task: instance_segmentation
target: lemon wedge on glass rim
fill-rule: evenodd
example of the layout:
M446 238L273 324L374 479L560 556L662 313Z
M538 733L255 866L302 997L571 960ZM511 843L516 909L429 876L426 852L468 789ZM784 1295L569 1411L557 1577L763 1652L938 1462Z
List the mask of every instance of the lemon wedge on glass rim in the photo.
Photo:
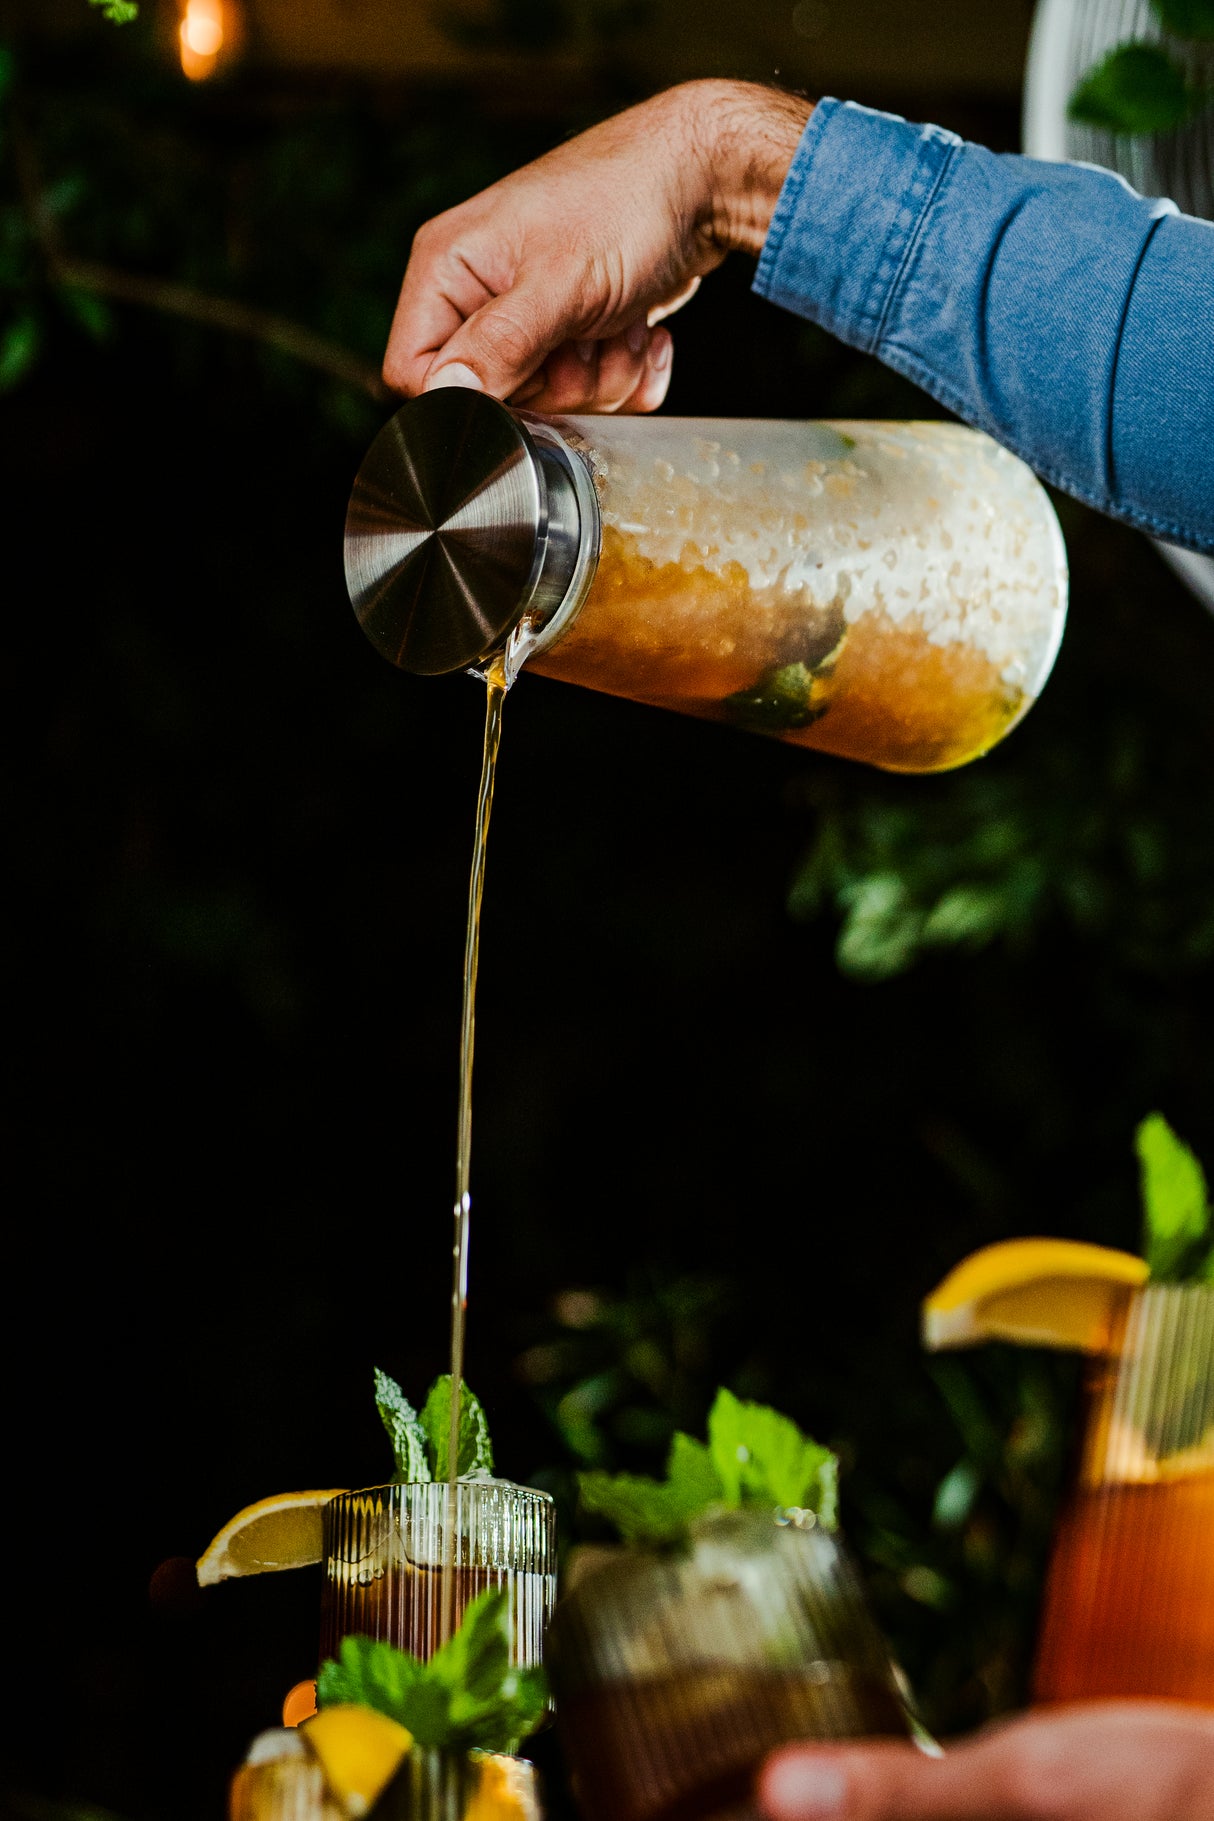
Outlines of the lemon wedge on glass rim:
M1148 1280L1147 1261L1127 1252L1083 1242L1043 1238L1023 1238L996 1243L976 1251L960 1262L924 1300L922 1307L922 1341L929 1351L966 1347L993 1339L1100 1355L1115 1350L1129 1297Z
M309 1490L272 1495L242 1509L214 1537L195 1564L199 1584L207 1587L225 1579L312 1565L324 1558L322 1508L345 1488L322 1490Z

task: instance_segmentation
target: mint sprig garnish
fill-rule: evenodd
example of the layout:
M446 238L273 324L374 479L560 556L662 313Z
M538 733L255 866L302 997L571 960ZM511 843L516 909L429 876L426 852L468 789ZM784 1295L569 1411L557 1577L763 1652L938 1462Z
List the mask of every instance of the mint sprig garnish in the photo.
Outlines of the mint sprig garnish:
M462 1382L459 1419L457 1476L477 1472L493 1473L493 1456L486 1417L479 1401L466 1385ZM449 1474L451 1375L445 1374L436 1379L428 1394L420 1417L434 1479L446 1479Z
M512 1751L539 1724L547 1705L547 1689L542 1669L511 1664L511 1622L508 1590L499 1587L481 1595L469 1605L455 1634L425 1662L387 1643L356 1635L342 1638L337 1657L322 1664L317 1681L317 1700L320 1708L347 1701L371 1707L404 1725L421 1748L449 1751L483 1750Z
M450 1374L441 1375L432 1385L419 1416L396 1381L377 1367L374 1380L376 1405L392 1444L395 1462L394 1483L421 1483L448 1478L450 1427ZM477 1472L492 1474L493 1456L485 1412L478 1399L465 1383L461 1385L457 1477Z
M377 1368L375 1372L375 1391L376 1405L392 1444L396 1467L395 1479L399 1483L413 1483L431 1480L431 1471L427 1455L426 1436L416 1412L397 1382Z
M1142 1250L1154 1282L1214 1281L1214 1219L1206 1179L1198 1158L1157 1111L1142 1119L1135 1132L1135 1147L1139 1161L1143 1220Z
M677 1541L696 1518L714 1509L777 1508L809 1510L826 1529L837 1524L837 1459L831 1451L805 1435L792 1420L767 1406L740 1400L721 1387L709 1414L707 1444L678 1431L672 1441L664 1481L636 1475L587 1472L578 1475L582 1507L612 1522L626 1543L661 1544Z

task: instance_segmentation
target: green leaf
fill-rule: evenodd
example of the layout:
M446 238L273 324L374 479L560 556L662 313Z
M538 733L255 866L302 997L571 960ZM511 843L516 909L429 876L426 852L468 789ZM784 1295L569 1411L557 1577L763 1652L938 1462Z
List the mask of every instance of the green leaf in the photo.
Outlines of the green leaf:
M793 1421L767 1406L741 1401L723 1387L718 1393L708 1420L708 1444L729 1505L770 1505L814 1510L829 1528L836 1522L836 1462L832 1452L804 1435Z
M398 1382L376 1367L374 1375L376 1405L392 1444L395 1462L395 1482L404 1484L430 1481L431 1477L425 1432L416 1412L405 1397Z
M466 1384L461 1383L457 1475L493 1471L493 1454L485 1413L479 1401ZM425 1435L432 1475L437 1480L448 1479L451 1401L451 1375L443 1374L435 1381L428 1394L420 1416L420 1424Z
M678 1539L693 1519L723 1500L723 1488L707 1446L678 1431L671 1442L664 1482L643 1476L589 1472L577 1476L583 1509L605 1518L615 1526L626 1541L633 1543L665 1543Z
M734 1509L744 1506L811 1508L825 1527L833 1528L837 1520L837 1462L832 1452L807 1438L791 1420L765 1406L742 1402L723 1388L718 1393L708 1420L708 1445L679 1432L673 1438L664 1481L626 1474L584 1473L577 1476L583 1509L609 1520L628 1544L660 1544L678 1541L695 1519L714 1507Z
M509 1591L502 1588L488 1590L469 1605L455 1634L425 1663L387 1643L358 1636L343 1638L337 1659L322 1664L317 1681L318 1705L353 1702L375 1708L407 1727L421 1747L446 1750L511 1750L534 1729L544 1714L548 1699L545 1679L539 1669L515 1667L511 1662L512 1636Z
M505 1588L498 1588L481 1595L470 1604L457 1631L430 1659L429 1672L450 1689L473 1701L493 1700L509 1670L511 1641L509 1599Z
M751 688L736 692L725 698L723 704L727 716L736 725L754 731L776 734L808 726L825 712L825 705L813 702L814 674L802 662L766 670Z
M1142 134L1161 132L1180 126L1200 112L1207 98L1203 91L1191 89L1183 67L1159 45L1134 42L1117 47L1085 74L1071 95L1068 110L1069 118L1117 133Z
M37 321L31 314L25 314L7 328L0 337L0 391L11 390L27 375L36 360L41 344L41 331Z
M645 1476L599 1472L582 1472L577 1475L581 1506L585 1512L604 1518L616 1528L625 1542L638 1545L674 1542L685 1533L690 1522L715 1501Z
M348 1635L340 1641L337 1660L329 1659L321 1665L317 1680L317 1701L320 1706L351 1702L371 1707L407 1725L411 1696L423 1673L423 1667L414 1657L384 1642L359 1635Z
M1156 1111L1142 1120L1136 1130L1135 1146L1139 1162L1143 1216L1143 1254L1149 1264L1152 1280L1180 1282L1201 1274L1206 1264L1204 1256L1211 1227L1211 1212L1206 1181L1202 1167L1190 1148L1175 1134L1163 1116Z
M1152 8L1166 30L1178 37L1200 41L1214 40L1214 0L1151 0Z
M74 286L66 286L58 293L65 311L95 341L105 340L111 334L113 327L113 315L107 303L94 293Z
M89 4L99 9L107 20L117 25L130 23L138 17L139 7L135 0L89 0Z
M677 1430L672 1439L666 1467L667 1482L687 1503L697 1499L702 1507L720 1501L723 1496L723 1485L708 1446Z

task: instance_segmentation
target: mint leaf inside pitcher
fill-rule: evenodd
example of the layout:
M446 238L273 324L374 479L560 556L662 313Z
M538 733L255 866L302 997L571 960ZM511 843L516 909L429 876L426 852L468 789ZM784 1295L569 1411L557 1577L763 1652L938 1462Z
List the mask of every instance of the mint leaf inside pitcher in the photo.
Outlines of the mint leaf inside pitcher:
M776 734L807 726L824 714L826 705L813 702L814 673L801 661L764 671L752 687L734 693L724 698L723 707L728 718L736 725L754 731Z

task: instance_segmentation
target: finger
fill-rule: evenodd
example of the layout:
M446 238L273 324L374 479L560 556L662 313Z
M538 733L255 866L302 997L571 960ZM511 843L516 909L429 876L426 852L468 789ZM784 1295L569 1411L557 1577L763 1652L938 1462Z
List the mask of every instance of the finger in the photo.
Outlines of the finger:
M426 224L416 235L395 310L383 362L383 380L393 389L412 397L421 391L436 356L463 325L510 284L508 271L492 274L498 281L495 285L449 237L451 231L434 222Z
M1107 1703L1100 1708L1076 1708L1032 1714L998 1725L933 1760L905 1743L884 1742L838 1747L792 1747L773 1756L763 1770L758 1789L760 1807L774 1821L976 1821L1092 1821L1168 1821L1181 1814L1197 1817L1185 1790L1194 1751L1206 1753L1207 1775L1213 1754L1206 1739L1196 1739L1191 1713L1179 1720Z
M500 399L508 398L527 383L556 348L569 336L570 305L557 286L534 281L517 284L503 295L492 297L449 337L426 371L422 389L428 391L444 385L472 386Z
M673 340L668 330L658 328L650 337L646 367L640 383L631 398L623 408L630 413L646 413L654 411L664 402L672 375L673 353Z
M624 334L599 341L586 340L565 343L548 357L541 372L514 394L509 402L543 412L570 413L649 412L662 403L671 377L672 340L667 330L648 331L641 321Z
M647 317L648 323L652 327L680 309L695 295L701 285L701 278L694 275L680 291L650 308Z

